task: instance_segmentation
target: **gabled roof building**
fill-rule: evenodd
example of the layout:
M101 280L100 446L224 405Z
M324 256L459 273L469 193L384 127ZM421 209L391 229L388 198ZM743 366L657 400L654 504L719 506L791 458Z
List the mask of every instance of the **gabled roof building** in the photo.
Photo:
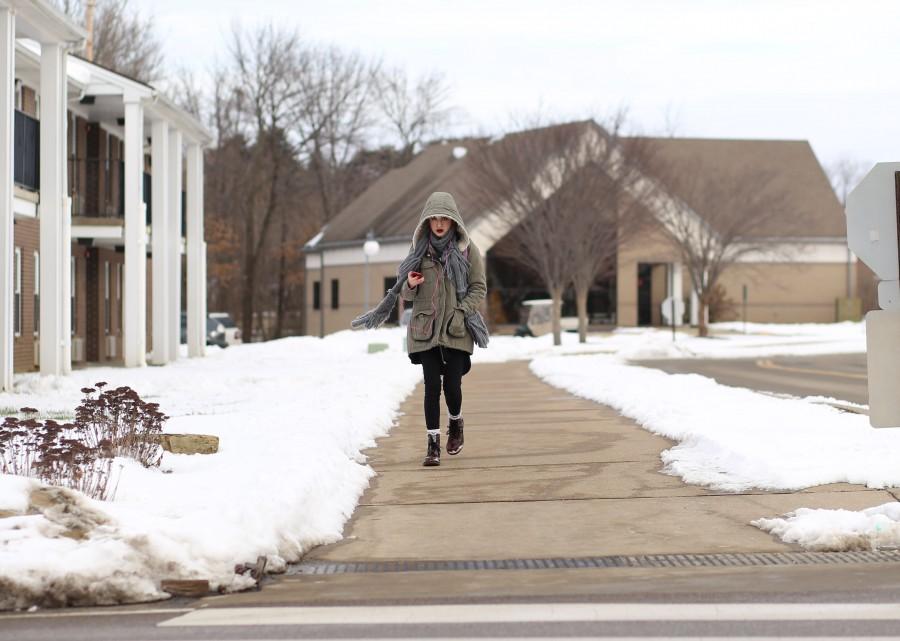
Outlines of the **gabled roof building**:
M433 190L453 193L474 241L486 255L488 291L484 312L496 324L517 323L517 308L523 299L547 297L542 285L495 250L509 231L498 224L497 218L479 209L466 190L468 172L472 171L471 154L484 141L463 140L429 145L406 166L388 172L346 207L306 246L307 291L305 313L308 334L324 334L348 328L351 319L378 301L396 277L395 268L409 250L410 237L425 200ZM690 170L701 165L714 181L717 174L734 174L737 170L757 167L773 175L770 187L784 194L783 211L790 212L782 219L773 219L755 229L760 244L773 249L746 256L727 269L721 280L729 299L740 303L747 294L746 320L762 322L827 322L836 320L836 300L854 295L856 260L847 252L843 212L820 165L807 141L658 138L648 140L667 166ZM628 325L662 325L661 302L670 296L685 300L687 313L675 321L697 323L698 302L675 246L661 222L618 247L616 275L597 282L588 300L592 323ZM701 221L705 208L716 207L716 202L691 203L687 193L683 199ZM559 125L582 130L587 135L600 130L596 123L588 121ZM377 240L381 249L372 256L363 252L366 239ZM541 135L539 130L516 132L514 136ZM799 233L794 218L809 221Z

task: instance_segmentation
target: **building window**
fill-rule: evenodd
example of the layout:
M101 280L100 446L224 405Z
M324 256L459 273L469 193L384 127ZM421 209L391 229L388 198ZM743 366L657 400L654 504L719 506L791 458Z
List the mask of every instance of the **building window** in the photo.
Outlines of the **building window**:
M331 279L331 309L339 309L339 283L338 279Z
M76 267L77 263L76 259L73 255L70 260L71 261L70 276L70 330L73 337L76 333L76 285L77 281L76 274Z
M106 205L110 205L112 201L112 184L110 168L111 158L110 160L111 148L111 134L107 134L103 136L105 147L103 173Z
M110 334L111 324L110 292L110 266L109 261L104 261L104 329L106 334Z
M22 328L22 311L21 307L22 303L21 290L22 278L21 249L17 246L14 251L14 332L15 336L20 336Z
M313 283L313 309L318 311L321 307L321 284L318 280Z
M36 337L39 333L40 329L40 255L36 250L33 255L34 259L34 312L33 316L34 320L33 332Z
M117 316L118 330L121 334L123 319L123 305L122 288L123 264L118 262L116 269L116 296Z

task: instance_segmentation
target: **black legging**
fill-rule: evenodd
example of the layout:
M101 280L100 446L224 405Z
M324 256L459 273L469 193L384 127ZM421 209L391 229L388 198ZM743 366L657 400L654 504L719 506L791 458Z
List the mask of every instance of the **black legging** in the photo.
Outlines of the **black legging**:
M425 387L424 410L427 429L431 430L440 429L440 399L442 383L441 378L443 374L443 389L448 410L451 415L458 415L461 410L462 399L461 382L462 376L467 372L470 365L469 355L462 351L438 346L421 353L421 362L423 369Z

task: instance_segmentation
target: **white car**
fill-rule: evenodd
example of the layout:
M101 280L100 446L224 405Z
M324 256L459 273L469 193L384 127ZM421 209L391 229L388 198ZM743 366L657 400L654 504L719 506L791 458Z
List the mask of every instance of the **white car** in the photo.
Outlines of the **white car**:
M232 318L227 312L215 312L207 314L210 320L215 321L221 325L221 331L223 331L225 336L225 341L229 346L233 345L242 344L242 339L241 332Z

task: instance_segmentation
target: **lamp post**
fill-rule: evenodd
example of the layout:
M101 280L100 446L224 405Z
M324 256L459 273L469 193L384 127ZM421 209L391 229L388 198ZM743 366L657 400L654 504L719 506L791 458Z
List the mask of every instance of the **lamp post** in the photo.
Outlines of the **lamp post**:
M369 258L377 255L380 250L380 245L374 237L374 233L371 229L367 235L363 248L365 256L364 294L364 305L363 312L368 311L369 307L369 293L370 289L369 268Z

